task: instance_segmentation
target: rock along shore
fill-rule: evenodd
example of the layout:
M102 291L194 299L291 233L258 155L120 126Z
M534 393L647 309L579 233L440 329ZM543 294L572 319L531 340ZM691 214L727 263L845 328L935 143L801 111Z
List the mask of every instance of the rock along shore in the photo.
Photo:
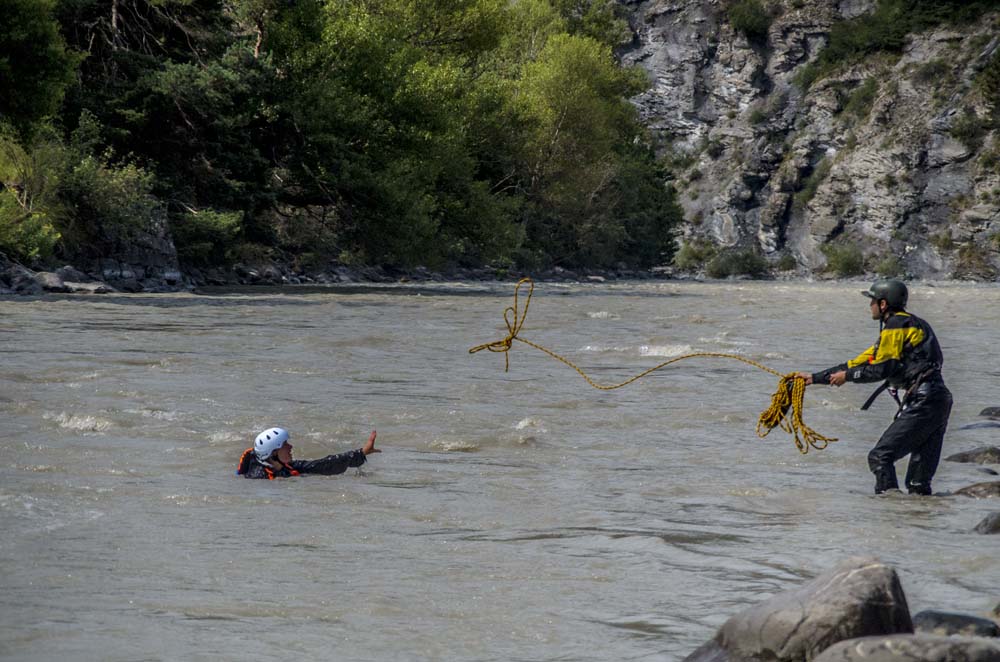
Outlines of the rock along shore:
M912 616L896 570L874 558L850 558L802 586L776 595L729 618L719 629L714 637L685 658L684 662L909 662L1000 662L1000 627L994 619L996 610L986 618L971 615L930 610Z
M455 268L435 272L422 266L407 270L384 266L350 266L332 263L321 269L305 270L278 263L255 266L236 264L229 268L192 268L184 272L176 269L146 269L134 267L107 269L82 269L69 265L56 268L39 267L32 269L10 260L0 252L0 295L38 295L46 293L64 294L151 293L190 291L203 287L249 286L316 285L363 283L407 283L461 281L510 282L530 274L499 267ZM598 283L621 280L690 280L698 278L687 274L677 274L671 267L657 267L650 269L630 269L623 266L616 269L588 269L574 270L557 267L530 272L532 278L541 281Z

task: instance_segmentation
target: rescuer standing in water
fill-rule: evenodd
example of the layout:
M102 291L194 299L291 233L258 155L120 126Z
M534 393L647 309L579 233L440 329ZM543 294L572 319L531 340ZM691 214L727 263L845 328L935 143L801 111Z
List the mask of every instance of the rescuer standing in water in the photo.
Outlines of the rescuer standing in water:
M895 279L882 279L861 294L869 298L872 319L880 321L880 334L874 345L849 361L816 373L797 373L807 384L829 384L837 387L848 381L862 383L884 381L861 409L867 409L880 391L888 389L900 406L893 421L868 455L869 466L875 477L875 494L899 488L894 462L909 454L910 458L905 478L905 486L910 494L931 495L931 481L938 465L953 399L941 376L943 357L939 343L930 325L922 319L907 312L908 291L904 283Z

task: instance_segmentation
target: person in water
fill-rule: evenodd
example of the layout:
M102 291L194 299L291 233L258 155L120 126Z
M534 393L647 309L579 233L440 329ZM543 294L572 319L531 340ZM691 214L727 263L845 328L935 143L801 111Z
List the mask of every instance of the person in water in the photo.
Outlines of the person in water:
M359 467L366 462L366 455L382 452L375 447L376 431L372 431L366 443L359 449L339 454L333 454L317 460L294 460L288 431L282 428L274 427L261 432L255 439L254 446L244 452L240 459L236 473L250 479L271 479L309 474L334 475L344 473L348 467Z
M869 466L875 477L875 494L899 489L894 462L910 454L904 485L910 494L931 495L931 482L939 462L945 433L953 402L952 395L942 379L943 355L937 338L928 322L905 311L909 293L904 283L893 278L875 281L863 294L869 299L872 319L880 321L880 334L874 345L853 359L818 373L797 373L807 384L829 384L838 387L848 381L862 383L885 380L861 409L866 410L881 391L888 389L899 405L893 421L868 455Z

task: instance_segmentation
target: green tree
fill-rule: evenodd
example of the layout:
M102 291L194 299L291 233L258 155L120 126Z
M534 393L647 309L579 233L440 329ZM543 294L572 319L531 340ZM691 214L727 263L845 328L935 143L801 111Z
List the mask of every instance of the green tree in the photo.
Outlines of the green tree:
M590 38L560 34L549 39L536 61L525 65L518 101L528 121L521 156L533 218L529 218L528 237L550 254L564 256L571 262L607 263L614 258L613 248L621 245L627 235L624 228L614 214L614 197L606 194L619 174L621 163L616 148L633 136L636 129L633 108L625 99L643 88L645 81L635 70L621 70L615 64L607 47Z
M69 50L59 32L59 26L53 16L54 0L0 0L0 91L0 123L6 123L22 134L28 133L33 126L57 111L66 89L72 82L80 57Z
M18 259L32 260L49 256L61 235L56 225L66 212L58 196L60 174L64 171L65 158L64 148L49 131L38 131L26 148L21 144L12 129L0 130L0 180L3 184L0 194L0 249Z
M632 37L622 4L611 0L553 0L554 7L566 21L566 28L569 33L592 38L610 47L616 47L626 42Z
M70 128L84 111L97 118L100 145L109 148L107 168L128 168L130 163L143 172L139 179L150 186L149 193L165 203L171 225L186 224L193 210L213 210L244 221L238 233L224 233L232 242L244 240L274 243L277 236L265 212L273 208L282 186L275 174L275 164L287 156L294 129L277 108L283 86L269 56L254 57L257 35L250 27L253 17L276 21L279 4L253 0L136 0L125 5L117 0L77 0L63 3L60 17L72 42L92 52L81 69L80 85L73 90L64 109L65 124ZM198 233L177 232L181 255L200 255L199 250L185 251L184 240ZM224 249L212 252L215 257L227 254Z

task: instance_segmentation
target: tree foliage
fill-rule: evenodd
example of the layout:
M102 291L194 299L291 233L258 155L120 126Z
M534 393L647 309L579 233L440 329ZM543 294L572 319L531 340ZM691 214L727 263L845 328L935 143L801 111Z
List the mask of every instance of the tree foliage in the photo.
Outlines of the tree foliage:
M268 255L300 262L337 259L360 263L443 266L495 264L648 265L669 260L680 211L628 100L647 85L641 73L617 66L611 51L629 35L620 5L610 0L158 0L59 0L39 3L38 21L59 27L48 39L65 53L86 53L50 86L35 76L36 110L18 112L45 129L62 162L50 170L56 181L48 222L53 230L34 252L84 253L103 250L110 235L128 236L130 217L142 225L165 213L184 263L210 266L249 255ZM13 134L5 140L29 155L42 148ZM0 0L27 6L30 0Z
M29 133L34 125L57 111L66 88L71 84L80 58L68 50L53 15L54 0L0 0L0 98L0 121L22 133Z

